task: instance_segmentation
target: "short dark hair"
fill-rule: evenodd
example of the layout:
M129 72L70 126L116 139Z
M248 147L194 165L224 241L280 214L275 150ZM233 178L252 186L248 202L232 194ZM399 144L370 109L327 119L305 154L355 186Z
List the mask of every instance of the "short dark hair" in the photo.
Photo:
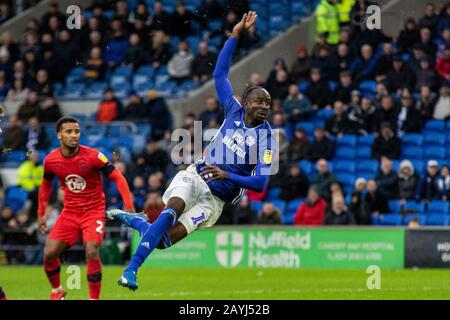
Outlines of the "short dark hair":
M248 98L248 97L252 91L256 91L254 90L260 89L266 92L268 95L269 102L271 102L271 97L267 90L260 86L251 86L246 89L245 90L243 94L243 101L245 102Z
M61 129L63 124L66 123L76 123L80 124L79 120L76 119L76 118L68 116L64 116L57 121L56 126L56 132L59 132Z

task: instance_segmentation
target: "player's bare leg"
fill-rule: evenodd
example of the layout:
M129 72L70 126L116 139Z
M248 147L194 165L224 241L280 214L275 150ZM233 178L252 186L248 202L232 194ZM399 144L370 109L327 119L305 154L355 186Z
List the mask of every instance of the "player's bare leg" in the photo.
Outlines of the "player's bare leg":
M100 255L99 257L100 246L97 242L87 241L85 247L86 260L87 270L87 278L88 282L90 299L93 300L98 300L100 297L101 287L102 273Z
M61 300L65 298L66 293L60 283L60 261L59 257L66 248L67 244L61 240L51 239L47 239L44 250L44 269L52 288L52 291L50 297L51 300Z

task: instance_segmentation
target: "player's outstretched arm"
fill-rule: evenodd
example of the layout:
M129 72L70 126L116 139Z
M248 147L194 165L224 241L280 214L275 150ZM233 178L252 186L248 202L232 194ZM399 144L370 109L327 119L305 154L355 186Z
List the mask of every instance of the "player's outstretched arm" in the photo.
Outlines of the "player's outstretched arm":
M219 55L213 74L219 103L224 107L229 98L233 96L233 92L232 87L227 77L228 77L229 70L231 65L232 55L237 44L238 39L243 31L251 27L255 23L257 16L254 11L249 11L248 13L244 14L240 22L234 27L230 38L226 42Z
M124 210L130 212L135 212L134 204L128 184L125 178L122 174L118 169L114 168L108 176L115 184L121 196L124 203Z

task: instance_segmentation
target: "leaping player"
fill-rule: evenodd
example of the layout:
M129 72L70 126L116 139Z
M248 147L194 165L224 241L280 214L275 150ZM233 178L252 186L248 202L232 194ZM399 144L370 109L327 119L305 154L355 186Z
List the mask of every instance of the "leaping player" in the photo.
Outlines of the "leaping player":
M39 191L38 222L41 233L47 232L45 212L51 193L51 186L53 179L57 177L64 192L64 208L61 213L51 231L46 242L44 252L44 268L52 288L50 298L52 300L63 300L66 294L60 283L60 262L59 257L65 249L75 244L81 233L86 253L87 275L90 299L95 300L100 298L102 273L99 255L99 249L104 237L105 217L105 196L102 190L101 172L115 183L124 202L125 211L134 212L134 206L128 185L122 174L108 160L105 155L94 149L79 144L80 136L80 122L72 117L62 117L56 124L57 137L60 141L60 147L48 154L44 161L44 175L42 184Z
M273 152L272 133L270 124L266 121L271 103L271 97L263 87L250 87L244 93L242 106L236 99L227 76L231 65L232 55L241 34L255 23L257 16L255 12L250 11L242 17L241 21L234 27L231 36L226 42L219 55L214 73L215 84L219 102L224 109L225 119L218 133L207 148L206 156L202 161L192 164L185 170L179 171L162 197L166 206L154 223L150 224L142 213L132 214L117 210L109 210L106 214L108 219L115 219L140 232L141 241L129 264L117 283L132 290L138 289L137 276L138 269L155 248L166 249L197 229L213 226L219 217L226 202L237 203L247 188L260 193L268 184ZM257 146L256 158L254 151Z

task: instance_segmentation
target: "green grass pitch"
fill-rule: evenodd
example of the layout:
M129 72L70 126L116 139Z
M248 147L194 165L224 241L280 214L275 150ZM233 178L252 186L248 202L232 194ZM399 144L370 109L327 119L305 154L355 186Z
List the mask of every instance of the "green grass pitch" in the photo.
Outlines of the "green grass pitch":
M123 268L118 266L104 266L103 277L102 299L198 299L202 300L215 299L335 299L450 299L450 270L381 270L381 289L368 289L366 283L369 276L365 270L345 270L245 269L174 268L141 268L138 277L139 289L134 292L118 286L117 281ZM0 283L7 295L8 299L48 299L50 290L42 268L38 267L7 266L0 268ZM67 300L88 298L85 267L81 267L81 289L68 290ZM65 264L62 269L62 283L66 288L66 281L69 275Z

